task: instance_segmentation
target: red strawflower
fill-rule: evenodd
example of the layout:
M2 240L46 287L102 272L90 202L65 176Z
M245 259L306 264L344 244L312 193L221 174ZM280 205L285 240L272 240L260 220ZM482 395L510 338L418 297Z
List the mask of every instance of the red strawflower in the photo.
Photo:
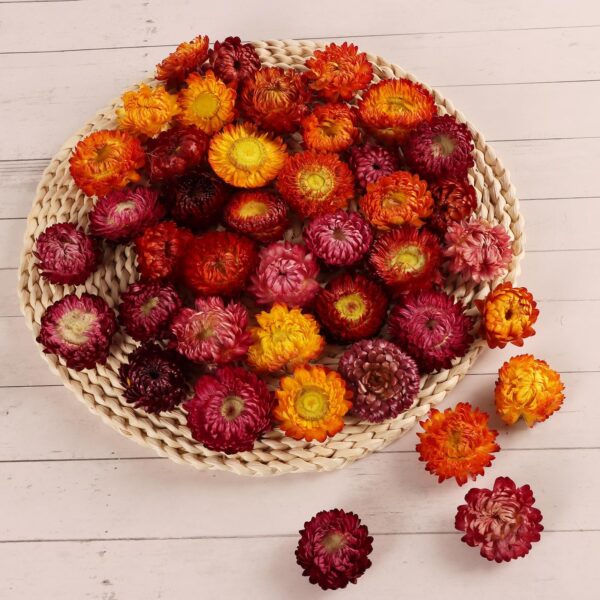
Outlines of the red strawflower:
M508 477L497 477L492 490L475 488L471 489L465 497L467 503L458 507L455 522L456 529L465 533L461 540L472 547L480 547L480 554L490 561L494 560L499 563L522 557L528 554L531 549L532 543L540 540L540 535L544 528L541 523L543 517L539 509L534 507L535 499L529 485L517 487L514 481Z
M272 192L260 190L240 191L235 193L224 209L223 216L223 222L229 228L239 233L244 234L262 243L266 243L281 239L288 225L288 211L287 206L279 196Z
M369 263L377 275L395 292L403 292L430 287L441 280L439 269L441 258L441 247L438 238L428 231L410 226L405 226L386 232L373 243L369 255Z
M449 115L433 117L430 121L422 122L408 137L403 147L404 156L409 166L420 175L426 178L436 179L442 177L466 177L469 168L473 166L474 160L472 155L473 141L469 128L464 124L457 122L455 118Z
M127 242L143 232L147 228L157 224L163 217L166 211L158 199L158 191L153 189L139 186L135 188L109 192L107 196L98 199L89 215L90 228L91 234L116 242Z
M367 252L373 240L373 235L370 225L359 213L340 210L333 213L318 216L306 224L303 231L303 237L307 247L313 254L329 265L336 266L349 266L358 262Z
M136 340L143 342L153 339L162 339L168 337L170 321L181 306L181 301L174 287L167 283L152 282L146 283L138 282L130 285L121 296L121 302L119 306L119 321L129 335Z
M84 283L97 267L101 258L99 250L95 242L79 228L71 223L57 223L45 229L36 240L33 254L39 261L38 268L42 277L51 283L58 284L78 285Z
M477 206L477 196L474 188L465 177L456 178L454 177L446 177L438 180L430 184L429 189L434 200L434 210L428 223L435 229L440 232L445 232L448 227L451 223L468 219L475 210Z
M215 176L208 173L193 173L179 179L166 188L166 194L171 216L179 225L188 227L192 229L203 229L215 225L221 211L229 196L229 189L222 181Z
M172 410L187 397L187 388L184 374L180 366L180 358L172 351L163 349L157 344L151 342L140 346L128 355L128 362L121 365L119 369L119 375L120 381L124 388L123 394L126 400L150 413L157 413Z
M273 406L273 397L265 383L254 374L240 367L223 367L216 370L213 375L204 375L196 381L194 397L183 406L188 412L187 421L192 433L193 438L205 445L208 449L229 454L252 450L255 442L259 436L271 427L270 413Z
M96 364L104 364L107 359L112 338L117 328L115 313L101 297L85 293L80 296L68 294L47 308L41 319L40 331L37 341L44 346L44 352L57 355L63 359L68 368L78 370L95 368Z
M246 237L235 233L218 231L212 231L195 238L186 250L186 255L184 261L184 283L198 295L234 295L242 291L250 275L255 269L258 258L254 242Z
M241 83L252 76L261 66L260 58L251 43L242 44L240 38L229 36L222 42L215 42L214 47L209 56L209 62L216 75L224 82L232 87L236 87Z
M362 146L353 146L350 150L350 164L361 187L365 190L368 185L376 182L382 177L390 174L400 169L400 164L398 152L375 144L368 143Z
M304 524L304 529L300 530L300 539L295 553L298 564L303 568L303 576L307 576L312 584L318 584L323 590L344 588L350 583L356 583L358 578L372 565L368 557L372 550L373 538L369 534L367 526L362 524L360 518L354 513L338 509L319 512L309 521Z
M210 137L196 127L191 125L186 127L174 127L166 131L161 132L156 138L149 140L147 148L148 169L149 177L152 182L160 182L174 179L183 175L201 163L206 155Z
M329 332L333 338L346 342L352 341L376 335L383 325L387 312L388 302L385 292L378 284L359 274L342 274L330 280L325 288L320 288L315 305L315 309L320 322Z
M137 253L138 269L142 278L151 281L166 279L174 279L179 275L184 255L187 251L193 237L188 230L181 228L171 221L164 221L155 226L147 228L142 235L135 239L135 248Z

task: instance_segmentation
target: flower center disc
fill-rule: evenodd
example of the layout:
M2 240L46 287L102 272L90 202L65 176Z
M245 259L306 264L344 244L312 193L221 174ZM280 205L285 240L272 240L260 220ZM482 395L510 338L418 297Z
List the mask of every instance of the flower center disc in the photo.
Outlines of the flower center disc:
M126 200L126 201L118 203L114 208L114 212L118 214L134 209L136 206L135 202L134 202L130 200Z
M237 167L248 170L254 169L260 166L264 161L265 153L265 149L262 143L257 138L240 138L233 143L230 154L232 161Z
M352 321L357 321L361 319L365 313L366 309L365 303L362 297L359 293L352 293L344 296L337 300L334 305L337 311L346 319Z
M300 187L304 193L318 199L328 196L334 188L334 182L333 178L329 172L325 170L321 170L317 171L303 171L300 175Z
M58 323L58 333L65 342L75 345L80 345L86 343L88 339L88 332L95 319L94 315L89 313L85 313L79 310L73 310L62 317Z
M150 313L158 306L159 302L159 298L157 297L152 297L141 306L141 311L144 316L149 316Z
M244 402L242 398L238 396L227 396L223 401L221 408L221 414L226 420L231 421L235 419L240 416L243 411L244 407Z
M421 270L425 264L425 257L417 246L407 246L398 250L393 256L390 262L391 267L394 268L401 267L404 271L413 272Z
M308 420L319 420L325 417L328 411L329 405L327 396L321 388L314 386L305 386L300 392L295 403L295 407L298 414L301 418Z
M326 535L323 540L323 546L328 552L333 553L344 547L346 544L346 538L343 533L334 531Z
M205 91L198 94L194 99L191 105L191 111L200 118L211 118L217 113L220 106L220 102L217 96L207 91Z
M266 204L262 202L256 200L252 200L243 204L239 211L239 216L242 218L248 218L260 216L263 216L268 213L268 208Z
M445 157L450 156L453 152L456 146L455 141L451 138L445 135L439 135L434 137L432 141L432 149L433 155L437 157L440 156Z

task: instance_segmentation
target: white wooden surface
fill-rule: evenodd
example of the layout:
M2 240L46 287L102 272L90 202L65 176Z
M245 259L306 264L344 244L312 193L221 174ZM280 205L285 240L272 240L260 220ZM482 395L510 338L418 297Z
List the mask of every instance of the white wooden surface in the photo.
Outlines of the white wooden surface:
M317 510L339 506L359 512L374 534L373 566L357 585L335 595L350 598L540 599L597 598L600 584L600 468L600 238L600 5L594 0L540 0L366 1L178 0L6 0L0 2L0 462L0 599L5 600L119 600L193 598L300 599L327 597L301 577L293 556L298 528ZM416 459L414 431L386 450L337 473L250 481L221 473L199 473L159 458L112 432L83 408L45 367L19 314L15 290L19 248L30 201L45 164L66 137L124 87L144 76L176 43L204 32L214 39L237 33L245 39L293 38L348 39L399 64L442 91L486 134L512 173L527 222L527 254L521 279L541 302L537 336L524 347L560 370L567 387L566 405L555 417L531 431L519 426L508 431L493 417L503 449L479 485L490 485L498 474L532 485L544 516L545 534L527 558L507 565L488 564L453 531L454 512L469 486L438 485ZM491 411L494 373L517 348L486 353L446 403L467 400Z

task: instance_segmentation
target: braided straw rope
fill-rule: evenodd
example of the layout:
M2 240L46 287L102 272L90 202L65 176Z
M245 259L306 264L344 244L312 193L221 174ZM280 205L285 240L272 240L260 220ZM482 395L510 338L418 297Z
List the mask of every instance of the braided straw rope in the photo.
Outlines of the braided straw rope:
M185 413L180 409L158 415L149 414L123 402L117 369L135 347L135 341L120 332L114 338L107 364L81 372L68 369L53 355L43 355L51 368L90 410L123 435L178 463L190 465L200 470L219 469L242 475L261 476L339 469L358 459L385 447L411 428L451 391L469 370L484 347L481 340L476 341L467 354L449 369L423 377L419 396L412 408L395 419L373 425L349 416L342 432L321 444L290 439L277 430L270 432L255 444L253 451L229 456L208 450L193 440L186 424ZM106 250L104 263L85 284L76 288L51 284L40 277L32 252L36 237L52 223L69 221L87 226L87 214L94 203L75 186L69 172L68 160L75 145L92 131L116 126L114 109L120 100L115 100L91 119L78 133L66 141L45 170L28 217L19 276L19 292L23 314L36 337L39 333L41 317L47 307L69 293L85 291L102 296L111 307L115 307L122 292L136 279L135 254L128 245ZM459 280L449 281L446 288L468 307L468 313L477 317L472 300L485 298L490 289L505 279L513 282L519 271L519 262L523 255L523 221L518 209L518 201L508 173L480 133L447 100L432 89L441 114L450 114L470 126L475 142L475 166L469 175L478 195L478 215L507 229L513 239L514 258L507 276L488 284L477 285ZM304 70L304 62L319 45L312 42L275 40L254 43L263 64ZM367 55L374 68L375 80L413 76L377 56ZM340 349L330 346L320 361L324 364L335 368Z

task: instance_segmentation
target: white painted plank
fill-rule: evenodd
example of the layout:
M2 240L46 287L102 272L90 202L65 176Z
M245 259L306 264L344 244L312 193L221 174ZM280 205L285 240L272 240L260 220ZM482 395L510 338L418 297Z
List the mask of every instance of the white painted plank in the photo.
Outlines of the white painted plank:
M19 303L17 293L17 269L6 269L4 270L0 270L0 317L4 317L7 316L12 317L20 315Z

